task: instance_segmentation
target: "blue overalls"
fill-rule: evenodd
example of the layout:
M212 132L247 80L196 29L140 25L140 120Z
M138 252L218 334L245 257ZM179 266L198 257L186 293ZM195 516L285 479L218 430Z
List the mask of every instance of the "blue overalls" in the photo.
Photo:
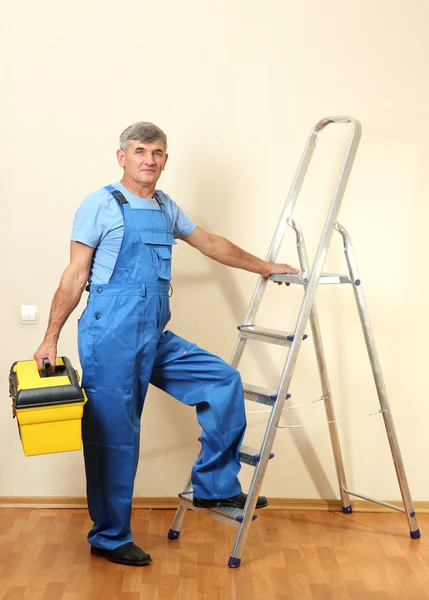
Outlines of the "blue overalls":
M120 204L124 219L124 236L113 274L108 284L91 284L88 304L79 322L79 352L83 373L82 384L88 396L82 423L89 512L94 524L87 538L94 547L111 550L132 540L130 525L133 488L140 448L140 419L149 382L186 404L196 407L198 421L202 429L202 452L192 469L194 497L209 499L232 497L242 491L237 477L240 467L238 454L246 424L242 386L239 373L221 359L164 329L170 318L169 299L171 260L171 248L174 243L171 219L161 203L160 210L132 209L120 191L106 187Z

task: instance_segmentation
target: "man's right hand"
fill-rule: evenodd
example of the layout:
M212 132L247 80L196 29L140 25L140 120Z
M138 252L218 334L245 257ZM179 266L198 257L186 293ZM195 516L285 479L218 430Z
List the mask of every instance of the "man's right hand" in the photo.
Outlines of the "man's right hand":
M43 363L44 359L48 359L50 363L51 367L51 372L54 372L55 370L57 351L57 344L44 341L42 343L34 354L33 357L37 364L38 369L41 371L45 368Z

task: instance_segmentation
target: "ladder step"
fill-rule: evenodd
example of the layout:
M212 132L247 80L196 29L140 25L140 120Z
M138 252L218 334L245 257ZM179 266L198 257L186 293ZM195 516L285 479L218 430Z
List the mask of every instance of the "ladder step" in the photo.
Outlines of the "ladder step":
M242 338L253 339L264 342L285 346L291 346L295 336L291 333L278 330L260 327L252 324L253 325L242 325L238 326L238 329ZM306 339L308 336L304 334L303 339Z
M244 383L243 386L244 394L244 398L248 400L266 405L273 406L275 405L277 398L277 393L275 390L271 390L258 386ZM287 394L286 399L290 398L292 394Z
M257 466L260 460L261 456L260 450L252 448L248 446L242 445L239 452L239 458L240 462L253 466ZM269 459L272 459L274 457L274 453L270 453Z
M185 493L186 492L179 494L179 497L183 503L187 508L207 515L216 520L239 527L244 518L244 511L237 508L227 507L205 508L194 507L192 503L193 497L193 492ZM255 513L252 518L252 522L258 517Z
M239 451L239 458L240 462L253 466L257 466L258 463L261 457L259 450L243 444L242 445ZM274 457L274 453L270 453L270 459ZM198 440L201 444L201 437L198 437Z
M282 282L303 285L307 285L310 275L306 273L301 274L294 275L292 274L279 274L271 275L269 279L276 282ZM338 284L351 283L351 279L349 275L344 274L326 273L322 273L319 280L319 285L324 284Z

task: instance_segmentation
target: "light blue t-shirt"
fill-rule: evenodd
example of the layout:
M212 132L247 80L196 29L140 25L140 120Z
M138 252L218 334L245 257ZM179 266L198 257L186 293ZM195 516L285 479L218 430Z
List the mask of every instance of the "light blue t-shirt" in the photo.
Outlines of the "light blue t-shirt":
M73 225L71 240L83 243L95 249L90 272L90 282L102 284L108 283L113 272L122 242L124 230L124 222L122 213L119 203L106 189L102 188L89 194L83 201L76 212ZM174 238L180 239L189 235L195 230L196 226L182 211L176 203L166 194L160 190L156 190L157 194L164 206L172 221ZM161 210L158 203L155 199L144 199L129 192L119 181L111 185L123 194L133 209Z

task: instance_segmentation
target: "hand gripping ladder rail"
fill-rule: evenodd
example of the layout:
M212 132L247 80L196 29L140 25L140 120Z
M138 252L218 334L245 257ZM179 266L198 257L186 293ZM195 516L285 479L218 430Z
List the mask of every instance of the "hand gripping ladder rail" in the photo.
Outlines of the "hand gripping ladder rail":
M336 221L361 136L361 124L352 117L328 117L319 121L312 129L267 255L266 261L275 261L287 227L292 227L296 234L301 273L297 275L276 275L269 277L273 281L303 285L305 293L294 332L290 333L259 327L253 324L267 284L267 279L259 277L244 323L239 328L239 335L230 364L237 368L248 338L290 347L276 392L256 386L244 384L245 399L272 406L265 434L260 451L241 446L240 462L253 465L255 469L244 510L225 508L207 509L192 507L192 483L189 477L184 493L179 494L180 502L168 538L177 540L187 508L192 509L236 526L238 531L228 564L232 568L239 567L250 523L255 519L254 510L269 459L273 456L271 451L290 385L292 376L307 324L310 319L320 378L339 486L343 513L351 513L350 495L358 497L406 513L411 537L415 539L420 537L406 476L385 387L353 250L348 232ZM404 508L393 505L350 490L347 485L333 407L330 387L315 302L315 297L318 284L352 284L386 430L401 492ZM292 213L306 174L320 134L328 124L352 124L352 133L338 182L329 209L313 265L310 270L302 232L296 222L292 220ZM349 275L321 273L334 229L342 235Z

